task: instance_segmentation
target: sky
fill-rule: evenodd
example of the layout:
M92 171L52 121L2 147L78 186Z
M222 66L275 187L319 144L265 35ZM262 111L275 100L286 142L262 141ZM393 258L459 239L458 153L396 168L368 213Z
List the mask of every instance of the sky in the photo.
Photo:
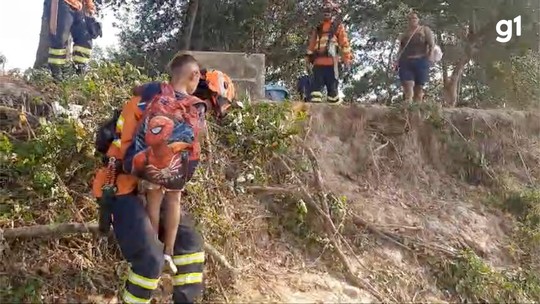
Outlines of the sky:
M43 10L43 0L0 0L0 53L7 57L6 70L17 68L24 70L32 66L34 62L39 39L41 24L41 18ZM104 49L109 46L113 47L117 42L118 29L114 28L113 23L116 20L112 11L103 11L103 17L98 18L102 24L103 36L94 40L94 43Z

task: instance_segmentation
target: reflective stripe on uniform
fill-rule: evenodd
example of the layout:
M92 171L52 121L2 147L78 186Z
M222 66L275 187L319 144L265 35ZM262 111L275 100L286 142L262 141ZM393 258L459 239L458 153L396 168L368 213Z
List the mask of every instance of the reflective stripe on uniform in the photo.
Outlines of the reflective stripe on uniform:
M49 48L49 51L48 51L50 55L62 56L67 54L67 50L65 49L59 49Z
M121 141L120 139L117 139L113 140L112 144L117 147L120 148L121 146Z
M151 299L145 299L137 297L133 295L126 290L124 290L122 297L122 299L125 303L132 304L146 303L150 303Z
M335 97L328 96L327 98L329 102L330 101L335 102L339 100L339 96L335 96Z
M73 56L73 61L79 63L83 63L85 64L89 62L90 60L90 58L86 58L81 56Z
M314 102L321 102L322 100L322 93L319 91L313 91L312 93L311 91L310 98L311 96L310 100Z
M117 121L116 125L116 129L118 133L121 133L123 129L125 119L124 118L121 114Z
M48 63L50 64L59 65L63 65L67 63L67 60L66 59L56 58L48 58Z
M176 286L180 286L190 284L202 283L203 272L198 272L200 273L190 273L173 276L173 285Z
M91 55L92 49L80 46L74 46L73 48L73 52L80 52L82 54Z
M137 105L140 110L143 111L145 110L147 103L146 101L139 101Z
M195 253L180 255L173 256L173 261L175 265L180 266L198 263L204 263L205 257L205 253L203 252L197 252Z
M158 287L159 279L152 279L144 277L135 273L131 270L130 269L128 276L128 281L133 284L148 290L153 290L157 288Z

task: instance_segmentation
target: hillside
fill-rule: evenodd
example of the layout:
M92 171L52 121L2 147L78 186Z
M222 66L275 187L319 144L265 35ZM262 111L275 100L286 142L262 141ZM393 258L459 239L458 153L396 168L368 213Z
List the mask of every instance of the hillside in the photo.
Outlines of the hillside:
M281 104L254 103L241 110L234 110L223 125L213 124L205 149L206 161L188 188L185 206L194 214L211 249L218 251L208 255L205 300L224 302L434 302L478 301L495 302L540 301L539 253L540 217L540 113L505 110L444 109L432 104L396 107L291 103ZM96 206L89 194L88 184L97 161L92 152L92 131L111 105L118 105L126 98L133 83L149 80L128 67L101 65L84 80L76 78L58 87L41 74L28 75L25 80L9 78L0 79L0 101L3 124L0 145L3 168L1 175L0 227L4 235L0 268L1 302L102 302L113 297L127 269L112 238L105 239L86 232L66 236L54 231L52 238L15 238L13 228L71 222L95 223ZM49 110L53 101L81 104L90 112L76 121L52 117ZM171 282L165 277L158 299L165 300ZM48 115L49 123L38 125L39 115ZM25 115L19 115L21 100L26 101Z

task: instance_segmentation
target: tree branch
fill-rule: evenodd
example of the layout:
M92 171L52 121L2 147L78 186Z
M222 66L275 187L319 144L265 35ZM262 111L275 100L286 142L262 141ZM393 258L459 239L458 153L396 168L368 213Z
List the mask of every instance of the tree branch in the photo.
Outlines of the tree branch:
M6 240L18 238L46 238L50 237L59 238L65 235L86 233L99 234L98 225L93 223L88 224L86 223L60 223L62 224L40 225L30 226L24 227L10 228L2 230L0 228L0 242L5 239ZM227 269L231 274L236 275L239 271L228 262L228 261L215 247L208 243L204 243L204 250L209 253L211 257L223 267Z

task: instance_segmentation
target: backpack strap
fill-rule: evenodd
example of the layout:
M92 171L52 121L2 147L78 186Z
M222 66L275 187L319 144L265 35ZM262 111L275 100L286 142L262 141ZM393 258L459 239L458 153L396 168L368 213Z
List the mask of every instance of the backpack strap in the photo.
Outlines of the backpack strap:
M161 90L160 89L160 94L163 95L170 97L175 97L175 92L173 88L170 84L166 82L162 82L160 86Z
M332 23L328 32L328 38L326 44L324 53L327 57L329 54L329 47L331 39L335 36L339 27L342 23L340 19L336 17L337 18L332 21ZM323 25L321 22L316 28L316 32L318 43L317 50L320 50L320 38L322 37L323 33Z
M398 54L397 58L398 62L401 58L401 57L405 51L405 50L409 44L415 34L419 31L421 27L424 28L422 27L424 26L420 26L416 28L409 37L406 43L399 54Z
M318 25L315 30L315 35L316 33L318 43L317 50L318 52L320 49L320 38L322 37L323 33L323 25L322 23Z
M326 46L326 51L327 55L329 54L329 50L330 42L332 39L336 34L338 29L341 24L341 21L337 18L333 21L328 34L328 38Z
M189 105L192 106L204 105L206 107L206 111L208 111L213 108L211 101L201 99L197 97L192 95L188 95L185 102Z

